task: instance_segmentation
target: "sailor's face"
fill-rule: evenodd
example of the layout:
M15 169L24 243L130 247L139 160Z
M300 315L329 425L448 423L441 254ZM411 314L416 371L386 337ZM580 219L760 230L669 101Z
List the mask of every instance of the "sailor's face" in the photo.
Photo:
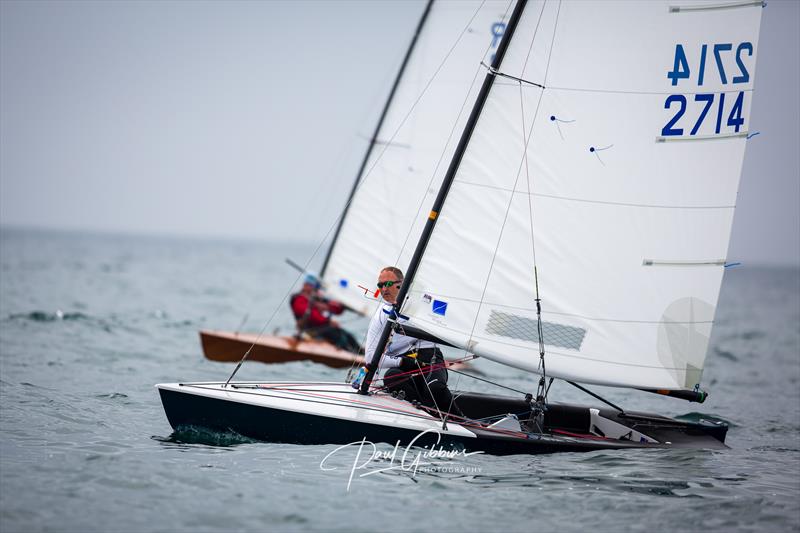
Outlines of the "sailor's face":
M378 286L382 296L385 301L391 304L395 304L400 288L400 281L395 274L390 271L383 271L379 273Z

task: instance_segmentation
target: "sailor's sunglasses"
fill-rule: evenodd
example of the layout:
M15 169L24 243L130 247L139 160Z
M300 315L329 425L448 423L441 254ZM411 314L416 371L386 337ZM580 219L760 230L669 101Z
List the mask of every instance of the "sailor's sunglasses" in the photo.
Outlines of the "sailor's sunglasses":
M401 281L399 280L396 280L392 281L378 282L377 285L378 289L383 289L384 287L389 288L390 288L395 285L400 285Z

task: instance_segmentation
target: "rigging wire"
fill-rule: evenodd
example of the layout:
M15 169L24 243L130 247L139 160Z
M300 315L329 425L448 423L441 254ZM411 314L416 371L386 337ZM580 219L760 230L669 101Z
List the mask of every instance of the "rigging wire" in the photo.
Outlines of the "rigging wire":
M552 384L552 377L549 385L546 385L546 374L545 351L543 335L543 325L541 315L541 298L539 290L538 265L536 257L534 224L533 220L534 214L532 206L532 189L527 157L527 145L525 158L528 195L528 199L531 241L534 266L535 298L537 313L537 334L539 341L540 365L542 371L537 390L536 404L542 409L546 406L549 389ZM544 80L546 84L560 12L561 2L559 1L547 64L545 68ZM522 90L522 80L519 84L520 94L520 103L522 111L522 119L524 124L524 104ZM538 115L538 109L541 102L541 93L534 119L534 124ZM529 49L526 65L530 55L531 49ZM533 129L532 125L531 134Z
M437 163L428 183L427 190L429 190L453 138L458 124L463 114L473 88L483 66L483 59L480 64L476 69L470 87L465 96L458 114L449 133L448 138L438 158ZM412 223L397 257L396 264L400 259L405 250L414 228L414 223ZM420 213L425 202L426 195L423 195L414 218L414 220L419 219ZM510 0L503 15L503 20L507 19L511 9L512 1ZM485 57L495 44L493 39L486 48L481 57ZM451 400L446 413L449 415L455 398L451 396ZM443 416L443 429L446 429L446 418ZM460 375L456 382L456 387L458 387L460 380ZM485 2L482 2L478 9L479 11ZM464 354L469 354L465 348ZM477 15L477 10L473 18Z
M337 157L331 171L328 175L334 177L325 181L325 183L336 183L339 177L345 173L345 163L353 150L353 143L345 137L342 140L340 148L336 151ZM315 190L316 194L309 204L312 206L317 206L327 198L329 198L334 191L326 191L324 186ZM257 298L249 304L245 313L236 331L241 331L244 327L259 299ZM322 216L318 216L314 222L315 232L318 227L324 224ZM322 211L311 206L305 213L314 212L320 213ZM325 212L325 217L329 214ZM292 265L298 267L300 265Z
M489 270L485 280L478 306L469 336L468 335L467 346L472 344L473 336L476 328L479 315L484 302L487 289L498 253L500 242L502 238L513 201L514 195L512 194L509 198L504 217L495 246L494 252L489 266ZM518 167L515 179L513 190L516 190L521 173L523 163L527 163L527 155L528 145L533 132L535 121L541 102L543 91L540 91L539 96L530 131L526 137L525 131L524 115L522 122L523 127L522 131L523 139L523 156ZM539 29L546 4L543 3L537 21L522 70L524 72L527 66L535 40L537 34Z
M426 83L422 90L402 119L395 130L385 144L373 163L363 176L358 177L355 187L356 193L373 171L382 158L386 151L392 144L394 140L434 81L478 13L483 6L486 0L483 0L439 64L431 77ZM267 328L272 322L280 309L284 306L293 288L305 274L301 272L296 278L270 316L259 331L256 338L247 350L225 383L225 387L229 384L253 349L260 340ZM324 244L343 218L356 195L353 194L327 231L323 238L318 243L308 260L304 264L303 268L306 272Z
M525 145L524 160L525 164L530 231L533 265L533 270L535 290L535 299L537 315L537 333L539 348L541 375L538 385L536 399L537 408L541 410L545 409L549 387L546 383L547 378L545 356L545 347L543 335L543 326L541 312L541 297L539 289L538 264L536 256L534 221L534 211L532 205L532 186L527 154L529 138ZM544 75L544 84L538 100L531 127L531 137L537 119L542 96L546 85L556 32L562 2L559 1L550 48ZM521 119L523 123L523 131L525 131L525 121L524 100L522 87L525 68L529 60L535 38L535 34L530 45L521 76L518 81L520 100ZM551 378L550 385L553 383Z
M543 336L543 328L541 316L541 298L539 290L538 275L538 267L536 257L535 238L531 194L532 190L530 172L527 153L527 142L526 147L523 157L524 161L528 194L527 194L529 217L531 246L532 250L534 283L535 285L535 299L537 314L537 335L539 346L539 355L540 357L539 366L542 371L537 390L536 400L538 404L545 405L547 400L546 396L547 390L545 387L546 377L545 350ZM520 112L523 136L526 130L524 100L521 80L519 84Z
M383 147L380 153L363 177L359 178L357 188L358 190L380 161L388 148L394 144L394 139L403 127L413 111L422 99L457 46L484 5L487 0L483 0L473 13L469 20L459 33L457 37L418 96L389 139L380 143ZM438 169L444 154L443 152L429 181L427 189L429 188ZM414 224L412 223L411 227L401 250L401 254L407 242ZM424 202L425 195L423 195L415 219L417 218ZM355 193L350 201L345 207L343 214L355 197ZM450 139L449 137L445 147L445 151ZM459 118L463 111L463 107L459 114ZM476 70L476 77L480 71ZM456 122L453 127L453 131L455 128Z
M429 395L431 398L438 414L443 423L442 428L443 430L447 430L447 416L443 415L441 410L438 405L426 377L422 367L419 362L420 361L415 360L416 365L422 381L424 382ZM432 374L433 370L432 368L428 368L429 374ZM452 399L451 401L451 408L452 406ZM449 408L448 413L449 415Z
M481 66L482 66L489 71L495 76L505 78L519 83L523 83L543 89L547 88L544 85L528 80L510 75L493 68L489 65L484 62L481 62Z
M456 117L451 128L447 139L442 150L439 155L434 169L430 176L424 192L421 197L416 213L413 218L393 265L398 265L407 246L415 227L415 221L419 220L427 195L427 193L430 189L447 152L456 130L458 124L470 99L470 95L477 79L481 71L481 67L475 68L475 73ZM487 0L483 0L474 12L454 43L446 55L444 61L446 61L471 25L484 5ZM509 0L502 19L507 19L513 0ZM485 57L489 52L493 45L493 40L487 46L481 57ZM352 364L347 376L348 382L354 369ZM391 140L384 143L387 147L391 144ZM434 76L435 77L442 65L441 63Z
M469 356L455 360L447 361L440 363L430 365L431 370L435 370L439 368L447 368L448 372L452 372L461 375L507 390L526 396L530 393L510 387L489 379L479 377L468 372L454 369L454 365L476 359L477 356L470 354ZM401 373L394 374L393 378L400 378L404 377L408 379L421 372L418 370L413 370ZM372 389L378 392L388 390L388 387L386 385L379 387L376 386ZM550 385L555 378L550 378ZM450 415L449 410L446 414Z
M435 167L427 184L426 191L430 189L447 152L456 130L456 128L465 110L474 86L482 69L480 66L475 69L474 75L455 121L454 121L446 142L440 154ZM408 244L410 238L415 226L414 222L412 222L405 239L396 259L395 264L399 262ZM426 193L422 197L415 215L413 219L415 221L420 219L420 214L425 203ZM512 4L512 0L510 0L503 15L503 21L507 18ZM484 0L475 12L469 22L467 27L469 26L485 3ZM485 57L493 47L494 41L489 43L481 57ZM459 39L463 36L463 31ZM480 64L483 65L483 60Z
M460 382L460 376L463 375L509 390L528 396L528 393L502 385L501 384L450 368L456 363L469 361L478 357L473 354L467 354L466 356L455 361L447 361L437 364L431 364L423 368L416 360L417 369L393 375L393 379L404 377L403 381L407 381L417 375L421 375L430 396L433 401L436 411L442 422L442 429L447 431L447 421L450 416L455 396L451 395L451 400L447 410L444 415L436 400L425 376L425 371L432 372L440 368L445 368L459 375L456 388ZM393 333L404 334L405 331L402 325L396 321ZM385 384L381 387L372 387L376 390L385 390L389 388Z
M457 370L452 369L448 369L448 371L452 372L472 378L476 380L488 383L492 385L524 395L530 394L528 393L511 387L483 378L474 375L469 373Z
M624 414L626 412L622 408L618 406L586 388L572 381L567 380L567 382L580 390L601 401L605 403L615 409Z

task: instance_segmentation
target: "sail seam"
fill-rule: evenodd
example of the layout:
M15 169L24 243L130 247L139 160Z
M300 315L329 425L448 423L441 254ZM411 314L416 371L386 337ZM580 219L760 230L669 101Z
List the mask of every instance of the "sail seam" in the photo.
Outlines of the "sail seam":
M554 351L551 351L551 353L564 357L586 360L591 361L596 363L628 367L643 368L663 370L668 370L681 372L686 370L686 367L669 367L658 365L652 365L640 364L625 362L617 362L601 359L573 354Z
M636 95L652 95L661 96L674 94L674 92L666 91L629 91L609 89L582 88L568 87L546 86L549 91L569 91L578 92L601 93L617 94ZM745 89L713 91L717 93L737 93L742 92L753 93L753 87ZM699 91L695 92L689 91L680 93L686 95L706 94L710 91ZM498 83L502 85L513 85L509 83L508 84Z
M461 184L479 187L483 187L516 194L521 194L560 200L610 205L632 207L666 209L734 209L736 205L706 206L686 206L678 205L674 206L651 204L642 204L619 202L604 201L565 197L540 193L530 193L523 191L492 185L475 183L462 180L454 180Z
M686 367L668 367L660 365L651 365L612 361L592 357L560 352L549 350L547 354L553 354L566 357L590 361L596 363L630 367L664 370L685 371ZM495 344L499 344L514 347L527 349L527 346L511 342L504 342L495 338L484 337L480 336L474 336L473 339L489 341ZM432 323L415 316L415 321L427 323L440 329L444 329L459 334L464 334L465 332L437 324Z
M657 324L691 325L696 324L713 324L714 320L700 321L687 321L639 320L608 318L592 317L571 313L552 311L548 311L547 314L572 317L590 321L624 323ZM521 311L536 312L535 308L515 306L510 305L483 301L484 304L500 308ZM437 294L435 297L450 300L456 300L471 303L482 303L478 300L453 295ZM409 291L413 294L422 294L422 292L416 291Z

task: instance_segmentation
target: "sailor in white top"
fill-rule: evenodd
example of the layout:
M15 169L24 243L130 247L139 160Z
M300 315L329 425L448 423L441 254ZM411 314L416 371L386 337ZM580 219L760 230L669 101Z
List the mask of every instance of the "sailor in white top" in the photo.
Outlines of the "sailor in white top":
M447 385L448 376L441 351L431 342L407 336L396 330L392 335L383 354L376 354L376 348L382 332L388 320L395 318L400 325L404 320L402 316L397 316L394 307L403 279L403 273L395 267L386 267L380 273L377 285L386 304L379 306L372 318L368 330L365 347L366 364L371 364L378 358L378 369L387 369L382 381L391 392L410 401L417 401L444 416L448 413L463 416L454 402Z
M404 335L396 331L391 338L378 365L378 369L395 368L401 366L402 360L401 355L414 352L426 348L435 349L435 343L418 339ZM396 314L392 304L385 304L378 307L370 322L366 338L365 351L366 364L372 364L375 357L375 350L384 327L387 321ZM401 324L405 321L399 316L396 321Z

